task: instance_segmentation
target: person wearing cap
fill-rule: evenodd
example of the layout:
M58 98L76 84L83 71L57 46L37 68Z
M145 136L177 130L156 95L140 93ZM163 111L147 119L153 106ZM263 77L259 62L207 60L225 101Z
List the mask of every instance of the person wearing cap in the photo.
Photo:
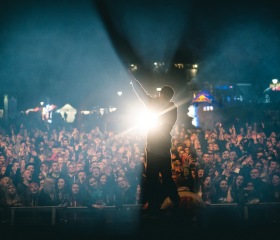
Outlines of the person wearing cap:
M148 94L139 81L133 78L131 84L137 96L144 104L148 110L154 113L157 117L157 126L153 128L149 128L146 137L146 157L147 161L146 170L146 184L148 207L151 211L157 211L160 209L161 199L161 194L159 189L163 190L165 196L169 196L175 208L177 207L179 202L179 197L176 185L172 178L171 153L171 132L177 119L177 107L172 100L175 92L173 88L167 85L162 87L158 97L153 97L149 94ZM160 181L159 176L161 173L161 187L159 187Z

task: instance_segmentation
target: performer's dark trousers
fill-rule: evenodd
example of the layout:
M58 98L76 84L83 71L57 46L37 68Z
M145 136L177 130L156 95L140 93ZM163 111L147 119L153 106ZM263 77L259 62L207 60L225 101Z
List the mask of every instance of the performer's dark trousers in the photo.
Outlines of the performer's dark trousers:
M171 158L169 154L166 158L161 156L147 151L146 154L147 158L146 179L146 183L147 197L149 209L154 210L159 209L162 202L162 194L169 197L174 204L178 204L179 201L179 197L176 185L172 177ZM162 177L160 182L159 174L160 172Z

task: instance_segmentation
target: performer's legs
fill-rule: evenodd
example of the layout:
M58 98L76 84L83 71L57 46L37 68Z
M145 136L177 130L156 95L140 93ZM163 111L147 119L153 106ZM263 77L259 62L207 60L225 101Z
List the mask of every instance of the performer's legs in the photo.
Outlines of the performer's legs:
M160 170L162 175L162 187L165 192L166 195L170 198L174 205L175 206L177 207L179 203L179 197L177 187L172 177L171 161L170 158L162 158L161 161L161 166Z
M146 188L147 198L150 211L151 210L158 210L160 207L160 195L161 195L160 191L159 172L159 164L160 160L158 156L151 153L147 152L147 159L146 178Z

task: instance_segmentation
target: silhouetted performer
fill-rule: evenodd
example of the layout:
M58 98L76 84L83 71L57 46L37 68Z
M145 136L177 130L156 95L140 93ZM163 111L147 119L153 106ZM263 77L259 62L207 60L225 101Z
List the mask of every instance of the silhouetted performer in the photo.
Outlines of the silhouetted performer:
M146 144L146 157L147 161L146 172L146 191L149 210L156 211L159 209L162 202L162 192L164 197L169 196L173 203L174 207L178 207L179 197L176 185L172 178L171 157L171 135L170 133L177 119L177 107L171 100L174 95L174 89L169 86L163 86L158 97L153 97L147 93L139 81L133 78L132 85L133 89L140 100L144 103L148 110L156 115L157 119L155 126L148 129ZM158 176L161 172L161 178Z

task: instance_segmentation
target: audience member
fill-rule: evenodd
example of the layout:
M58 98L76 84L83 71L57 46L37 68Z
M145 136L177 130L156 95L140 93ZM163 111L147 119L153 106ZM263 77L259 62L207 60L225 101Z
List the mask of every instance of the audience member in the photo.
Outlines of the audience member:
M98 128L86 130L74 128L63 129L46 129L42 130L38 128L28 129L23 126L18 133L0 135L0 177L1 181L0 192L1 204L7 206L4 202L5 196L8 192L7 186L10 187L11 198L16 202L18 195L21 206L108 206L120 206L124 204L145 204L145 192L146 160L144 152L144 136L140 135L119 134L113 131L103 132ZM206 204L221 203L238 203L279 202L279 172L280 134L268 127L263 130L259 127L259 123L242 122L240 118L238 122L227 124L217 123L214 127L206 130L197 128L189 129L183 127L175 126L172 132L172 153L170 159L173 164L173 179L184 178L184 184L179 192L191 192ZM12 183L14 184L16 195L14 192ZM0 127L1 132L5 130Z

